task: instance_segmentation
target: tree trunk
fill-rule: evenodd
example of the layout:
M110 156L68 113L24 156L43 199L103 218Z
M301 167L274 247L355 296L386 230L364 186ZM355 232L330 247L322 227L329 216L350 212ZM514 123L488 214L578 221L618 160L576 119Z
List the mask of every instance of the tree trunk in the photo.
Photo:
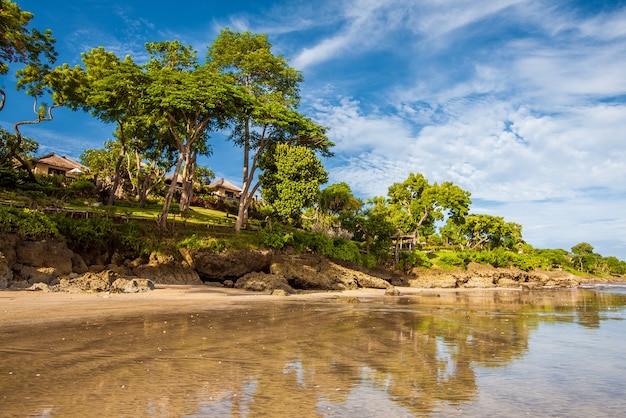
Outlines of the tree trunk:
M181 167L183 160L183 153L180 153L175 169L172 183L170 185L164 201L162 212L157 221L159 228L163 230L167 230L167 219L177 184L178 175L179 175Z
M183 178L182 187L182 191L180 203L180 209L181 213L189 210L190 205L193 195L193 181L196 165L197 151L193 151L188 157L184 167L182 178Z
M248 199L248 192L250 185L249 172L249 120L245 120L244 135L245 136L243 165L243 178L242 191L239 202L238 213L235 228L235 232L240 232L243 227L245 227L247 209L249 204Z
M124 156L123 150L120 154L116 163L115 171L113 179L113 184L108 197L107 206L113 206L115 199L115 194L119 186L120 174L120 170L123 162Z

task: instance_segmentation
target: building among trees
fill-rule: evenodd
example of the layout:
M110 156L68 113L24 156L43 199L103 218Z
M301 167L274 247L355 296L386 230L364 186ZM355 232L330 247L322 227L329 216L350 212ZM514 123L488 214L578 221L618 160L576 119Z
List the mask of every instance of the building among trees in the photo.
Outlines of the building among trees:
M74 178L89 172L88 168L76 161L66 156L60 156L54 153L50 153L41 157L31 159L34 174L58 175L62 175L67 177Z

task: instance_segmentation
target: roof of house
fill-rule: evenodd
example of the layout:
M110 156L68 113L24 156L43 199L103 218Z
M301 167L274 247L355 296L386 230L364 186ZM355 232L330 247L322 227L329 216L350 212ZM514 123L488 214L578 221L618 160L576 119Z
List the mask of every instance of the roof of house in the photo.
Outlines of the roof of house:
M78 169L83 172L88 172L88 168L84 166L78 162L68 157L64 156L60 156L54 153L50 153L41 157L35 158L31 161L36 164L39 163L66 170Z
M234 185L223 178L222 178L207 186L210 188L220 188L231 191L238 192L238 193L242 192L242 189Z

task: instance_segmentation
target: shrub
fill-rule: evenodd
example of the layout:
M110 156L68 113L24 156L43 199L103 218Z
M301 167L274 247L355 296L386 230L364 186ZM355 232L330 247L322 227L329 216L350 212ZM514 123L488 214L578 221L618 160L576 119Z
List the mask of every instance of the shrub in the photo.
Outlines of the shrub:
M399 258L399 266L402 271L407 271L415 267L425 267L427 268L432 266L431 262L427 255L423 251L416 250L412 252L404 252L400 253Z
M7 233L12 233L16 232L19 216L19 212L17 209L0 206L0 232Z
M454 252L445 252L439 256L437 263L440 267L445 268L451 268L464 267L466 266L465 261L462 257L460 257L458 253Z
M261 245L270 248L276 249L280 249L285 246L286 238L284 234L280 232L276 231L271 231L267 228L263 228L259 233L259 237Z
M343 238L337 238L332 241L332 245L329 249L329 253L324 254L336 259L357 263L361 263L361 255L357 244L353 241L348 240Z
M178 248L187 248L193 250L209 250L218 253L222 252L226 249L226 245L223 241L210 237L199 238L196 234L194 234L182 240L178 244Z
M84 196L92 194L96 188L95 184L89 180L78 180L71 183L68 187L69 189L74 191Z
M0 231L7 233L16 233L24 238L33 239L41 239L53 236L59 233L55 224L45 213L35 210L25 209L21 210L10 208L0 207Z
M100 216L84 219L72 219L68 218L63 215L59 215L56 220L60 232L66 239L70 247L78 249L82 251L88 250L99 251L106 251L115 247L115 243L118 237L115 230L113 221L107 218Z

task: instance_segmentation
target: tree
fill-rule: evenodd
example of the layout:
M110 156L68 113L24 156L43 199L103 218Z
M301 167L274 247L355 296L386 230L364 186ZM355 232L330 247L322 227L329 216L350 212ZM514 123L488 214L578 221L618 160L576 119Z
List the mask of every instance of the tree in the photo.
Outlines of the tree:
M319 200L320 211L327 214L338 214L342 211L355 211L360 209L363 204L362 201L354 196L348 184L344 182L330 185L322 191Z
M113 175L117 158L119 151L115 148L118 148L117 141L107 141L103 149L85 149L80 156L80 160L82 164L89 168L90 171L96 180L109 177Z
M521 225L514 223L504 221L502 217L484 214L471 214L466 217L464 223L458 226L465 241L464 246L469 249L482 249L486 246L490 249L494 249L500 247L511 249L522 242Z
M23 162L33 157L35 152L38 150L39 144L31 138L23 137L18 146L16 146L17 138L15 135L0 127L0 167L5 168L13 168L15 155L18 155Z
M363 204L361 200L355 197L347 183L343 182L330 185L321 191L316 207L314 229L324 231L328 236L343 235L342 232L354 233L355 221Z
M38 102L49 90L46 86L44 80L50 69L49 64L55 62L57 54L54 48L55 41L49 29L42 32L36 29L29 30L27 26L34 16L32 13L22 10L16 3L5 0L0 0L0 75L7 74L9 70L9 63L20 63L25 65L16 72L18 90L25 90L28 95L34 98L34 112L37 119L19 121L14 124L15 136L8 154L8 159L17 159L27 171L31 181L36 183L37 181L28 163L22 157L19 150L23 148L20 127L27 124L37 124L46 120L52 120L52 110L54 106L49 107L43 102L40 106ZM5 90L0 89L0 111L4 108L6 100Z
M182 45L178 41L147 44L147 49L152 57L145 68L149 82L142 102L150 111L151 121L160 126L172 136L174 148L179 152L174 171L174 179L177 179L183 168L182 177L184 182L191 183L196 162L197 153L203 149L209 137L207 131L220 128L232 101L232 89L223 76L216 71L214 67L207 64L202 65L198 64L195 51L191 47ZM168 190L158 224L164 230L167 226L167 217L177 182L173 181Z
M590 243L582 242L570 248L575 259L577 262L579 271L591 271L593 268L593 261L596 261L597 255L593 253L594 248Z
M388 189L389 205L392 221L402 233L414 233L419 242L420 230L428 228L434 228L435 221L441 221L447 217L454 222L461 222L468 212L471 201L469 192L463 190L451 182L445 182L440 185L436 183L431 185L423 175L411 173L403 183L395 183Z
M70 67L67 63L55 68L47 78L47 83L56 92L53 96L55 101L73 110L80 109L89 113L103 122L116 124L115 135L119 141L118 155L112 177L113 181L107 204L112 206L119 185L121 168L127 152L128 142L126 131L133 124L137 124L136 118L140 115L138 100L144 90L141 69L128 55L123 61L113 53L107 51L101 46L81 55L84 68L78 66Z
M263 174L259 176L262 185L261 194L265 203L272 206L277 215L299 224L302 209L312 205L318 198L320 185L327 181L327 173L313 151L303 146L298 146L279 143L272 145L264 155L258 167L263 170Z
M297 112L299 101L299 84L302 80L302 74L289 66L285 58L272 54L271 47L266 35L253 34L249 32L238 33L225 28L218 36L209 49L208 58L213 66L228 77L235 88L236 107L230 117L232 128L230 138L243 149L243 173L242 190L235 229L239 231L245 226L249 207L260 184L255 177L262 156L273 143L288 143L294 145L302 145L321 152L325 155L330 155L329 148L333 144L327 140L324 128L316 124L312 120Z
M34 28L30 30L27 27L34 16L32 13L22 10L16 3L6 0L0 0L0 76L8 73L10 63L21 63L27 66L24 72L31 73L45 74L47 69L47 62L54 64L57 54L54 48L55 41L49 28L42 32ZM5 91L0 88L0 111L4 108L6 97Z

